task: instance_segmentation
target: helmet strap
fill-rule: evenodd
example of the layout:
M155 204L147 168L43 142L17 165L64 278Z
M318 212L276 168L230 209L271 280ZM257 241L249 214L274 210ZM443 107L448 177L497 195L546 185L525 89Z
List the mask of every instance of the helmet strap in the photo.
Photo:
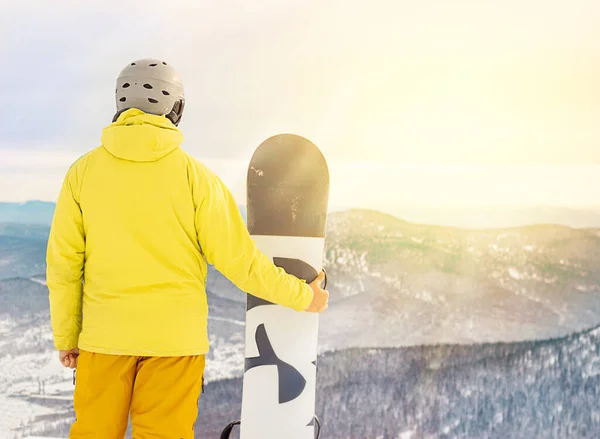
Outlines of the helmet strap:
M183 111L185 105L185 101L183 98L178 100L174 103L173 108L166 116L175 126L178 126L181 120Z
M129 109L130 108L126 108L121 110L117 112L116 112L112 120L113 123L117 121L120 115Z

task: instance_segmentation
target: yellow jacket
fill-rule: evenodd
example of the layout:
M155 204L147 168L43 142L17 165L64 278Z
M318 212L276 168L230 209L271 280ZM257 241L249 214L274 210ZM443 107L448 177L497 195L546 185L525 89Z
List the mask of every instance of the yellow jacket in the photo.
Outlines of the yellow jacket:
M299 311L306 310L312 299L312 291L305 281L285 273L256 248L232 195L219 178L206 167L181 149L183 135L167 118L130 109L102 131L102 145L77 160L68 171L58 198L47 247L47 275L52 327L56 349L66 350L78 347L92 352L142 356L179 356L205 354L209 348L207 332L208 308L205 290L208 261L245 292Z

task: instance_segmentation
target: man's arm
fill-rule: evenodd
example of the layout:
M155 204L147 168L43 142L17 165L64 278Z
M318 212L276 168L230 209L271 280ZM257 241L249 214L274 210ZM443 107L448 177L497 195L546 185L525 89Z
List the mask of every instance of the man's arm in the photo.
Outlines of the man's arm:
M305 281L286 273L284 269L277 266L257 248L247 229L236 202L228 189L218 177L198 162L194 162L195 174L193 181L193 194L196 205L196 213L195 222L199 243L207 261L211 264L243 291L262 299L300 311L306 310L313 299L313 291Z
M82 318L83 275L85 251L85 240L82 215L78 201L78 182L76 166L72 166L63 183L58 199L49 236L47 251L47 265L46 274L49 296L51 319L55 348L59 350L68 350L77 348Z

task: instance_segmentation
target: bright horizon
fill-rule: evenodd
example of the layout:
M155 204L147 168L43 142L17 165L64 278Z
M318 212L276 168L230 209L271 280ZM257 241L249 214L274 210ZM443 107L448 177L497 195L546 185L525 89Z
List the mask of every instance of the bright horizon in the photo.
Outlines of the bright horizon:
M545 165L409 164L370 164L336 162L329 163L330 177L330 207L363 207L389 211L405 206L437 207L441 208L498 207L516 208L520 207L549 206L579 209L600 208L600 165ZM47 155L41 153L31 156L27 153L8 154L0 149L0 187L11 189L0 191L0 201L11 202L24 202L30 200L55 201L63 179L69 165L79 157L73 154ZM250 157L246 160L230 160L198 157L199 159L220 176L232 192L239 204L245 204L246 188L245 184L247 168Z

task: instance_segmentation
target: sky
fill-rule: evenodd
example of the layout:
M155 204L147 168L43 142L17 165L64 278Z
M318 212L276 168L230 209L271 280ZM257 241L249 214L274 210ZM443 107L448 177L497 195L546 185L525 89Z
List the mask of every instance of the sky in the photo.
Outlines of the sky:
M0 88L4 110L0 119L0 200L54 199L70 162L99 144L100 133L114 115L114 83L120 69L133 60L147 56L166 60L180 72L186 89L186 109L180 126L185 136L184 148L215 169L243 202L246 165L255 147L273 134L291 132L305 136L318 145L329 162L332 175L331 204L372 207L404 203L457 206L474 204L596 206L600 189L600 25L599 1L486 0L361 1L267 0L252 2L222 0L122 1L85 2L36 0L3 4L0 16Z

